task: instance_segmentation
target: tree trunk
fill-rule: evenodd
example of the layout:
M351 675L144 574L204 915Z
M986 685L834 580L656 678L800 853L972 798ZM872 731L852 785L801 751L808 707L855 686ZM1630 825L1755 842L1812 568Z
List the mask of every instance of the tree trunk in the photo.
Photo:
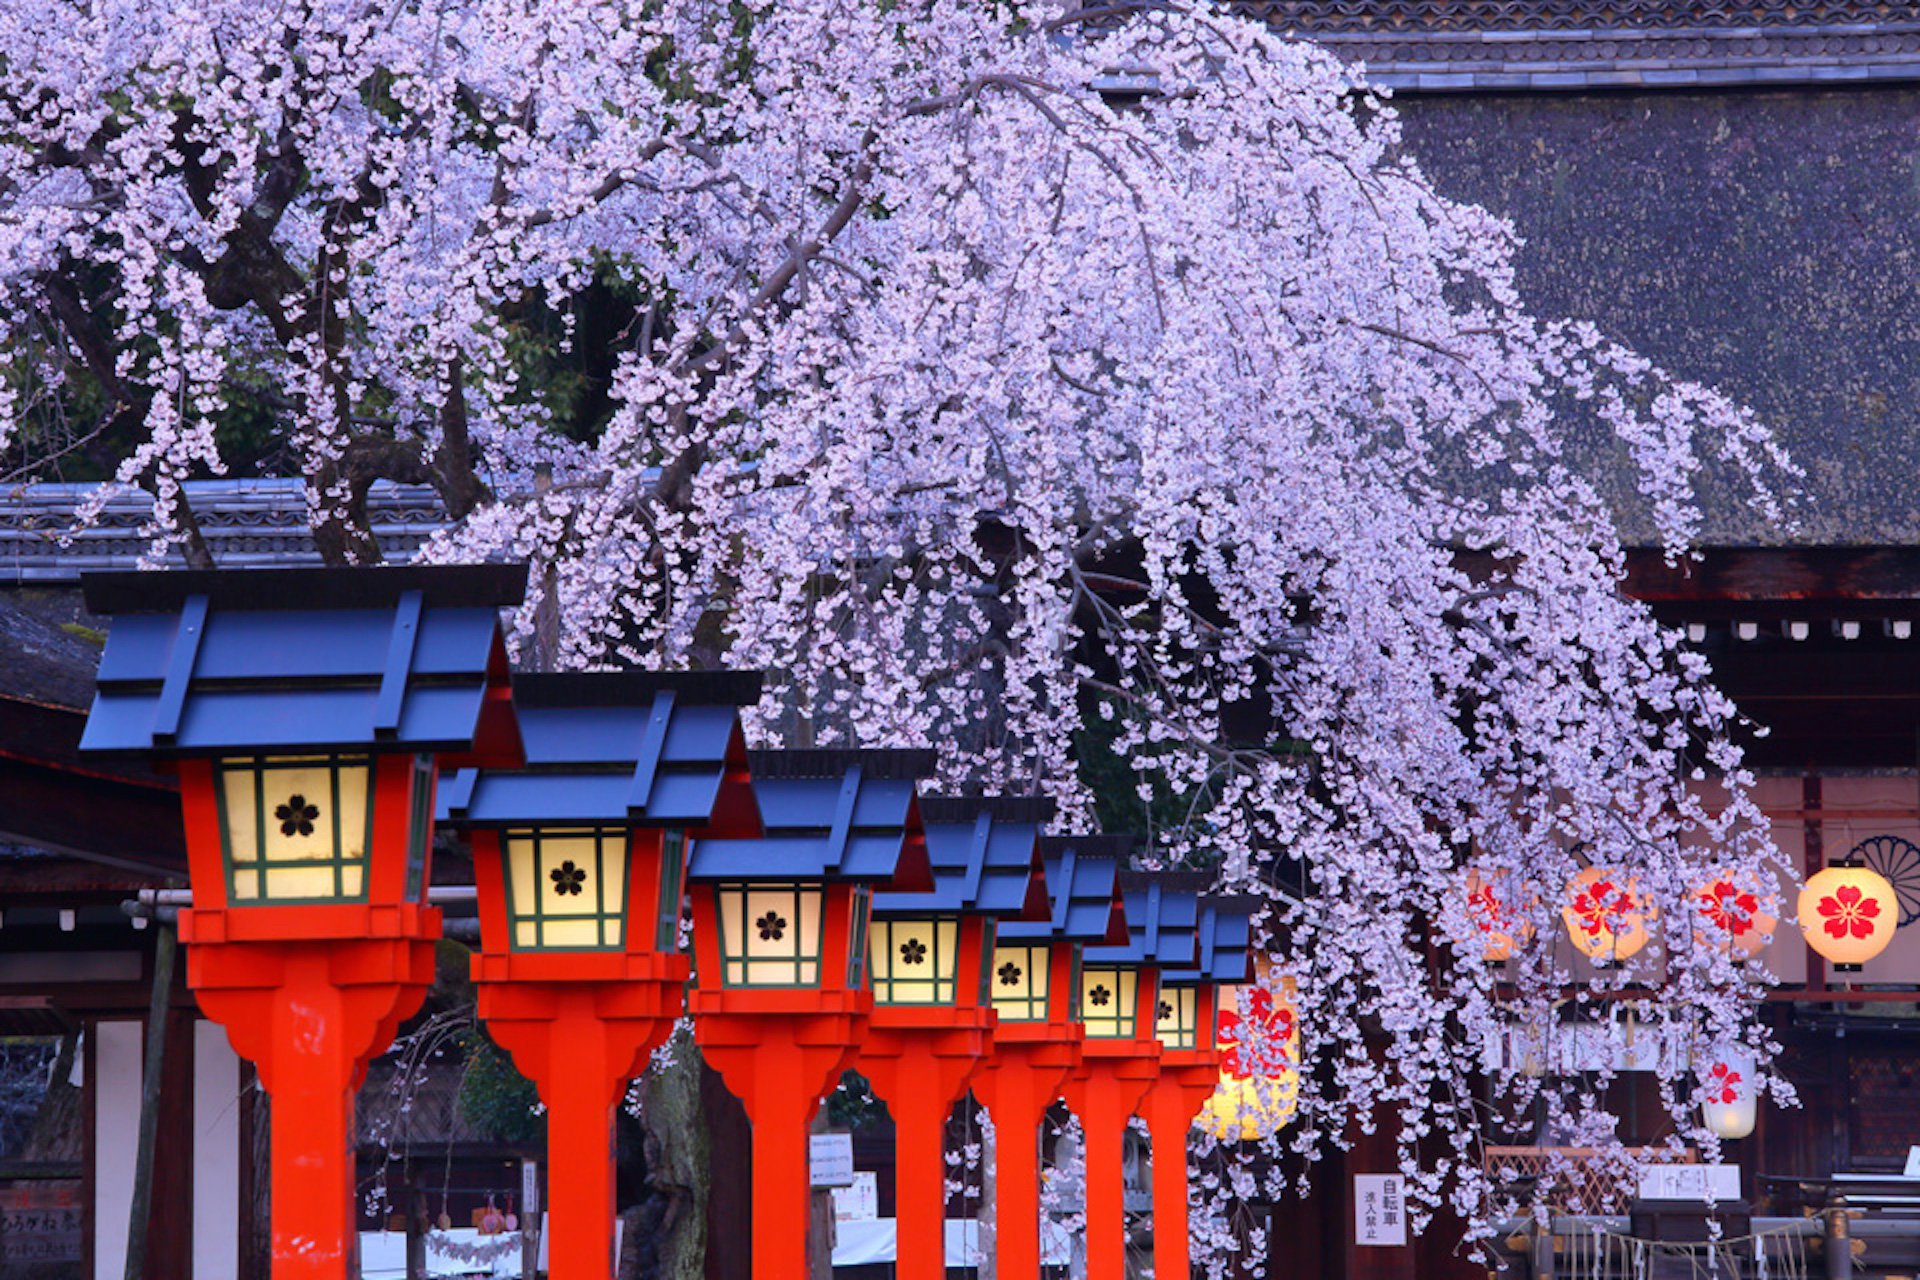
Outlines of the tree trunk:
M647 1176L647 1198L628 1219L619 1272L620 1280L703 1280L707 1239L707 1201L711 1178L711 1145L700 1102L702 1059L690 1035L681 1029L671 1042L671 1061L667 1066L649 1071L639 1083Z

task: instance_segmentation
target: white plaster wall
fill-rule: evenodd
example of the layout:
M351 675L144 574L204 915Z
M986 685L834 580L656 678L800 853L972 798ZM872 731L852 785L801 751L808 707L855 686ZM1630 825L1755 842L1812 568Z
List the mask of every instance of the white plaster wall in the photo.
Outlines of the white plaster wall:
M221 1026L203 1019L194 1026L192 1275L207 1278L230 1277L238 1274L238 1245L241 1063Z
M120 1280L124 1276L128 1227L136 1157L143 1071L144 1035L140 1020L102 1021L95 1024L94 1239L94 1280Z

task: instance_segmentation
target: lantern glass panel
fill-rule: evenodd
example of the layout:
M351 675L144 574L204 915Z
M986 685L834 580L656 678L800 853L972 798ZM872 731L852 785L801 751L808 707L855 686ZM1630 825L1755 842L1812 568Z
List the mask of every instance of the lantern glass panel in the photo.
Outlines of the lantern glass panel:
M508 830L504 844L507 903L514 950L590 949L611 950L623 948L629 859L628 834L625 830Z
M992 1004L992 990L994 981L993 964L996 949L997 921L990 917L983 922L983 934L980 953L979 984L977 1003L981 1008L990 1008Z
M662 834L661 881L656 939L656 949L665 952L677 952L679 945L679 931L683 890L686 840L684 832L677 828L669 828Z
M265 903L359 901L366 898L369 849L372 835L371 757L318 755L230 758L216 764L220 814L230 902L237 905Z
M815 987L820 986L824 887L818 884L721 884L716 890L724 987Z
M436 773L435 757L420 753L414 758L405 897L408 901L423 901L428 875L428 857L433 829L433 808Z
M1082 970L1080 981L1081 1016L1089 1038L1132 1038L1135 1034L1138 971L1132 967L1088 966Z
M859 989L867 985L868 968L870 960L868 948L871 910L871 886L856 885L853 892L852 917L846 977L846 985L852 989Z
M1048 1014L1050 947L1047 942L1034 944L1001 944L992 948L992 1005L1002 1021L1046 1022Z
M1162 987L1157 1006L1156 1036L1165 1048L1187 1050L1196 1048L1198 1044L1198 989L1190 986Z
M952 1004L955 998L958 960L958 918L885 918L872 921L869 932L873 990L876 1001L881 1004Z

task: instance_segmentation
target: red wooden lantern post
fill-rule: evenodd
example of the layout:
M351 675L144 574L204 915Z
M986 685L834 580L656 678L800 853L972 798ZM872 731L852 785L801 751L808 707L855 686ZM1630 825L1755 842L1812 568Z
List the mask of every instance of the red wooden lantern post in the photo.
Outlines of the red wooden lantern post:
M613 1271L614 1175L611 1142L613 1108L682 1013L690 963L678 946L688 829L753 834L759 831L736 708L759 700L758 673L522 675L514 683L528 769L463 771L447 787L447 817L471 832L482 944L472 961L480 1017L538 1090L547 1109L550 1260L552 1280L608 1280Z
M753 787L767 834L759 838L706 838L692 841L688 870L694 913L697 985L688 999L702 1053L742 1102L752 1127L752 1272L756 1280L806 1280L809 1211L808 1126L822 1099L856 1057L872 1006L866 971L869 901L875 885L916 893L932 890L914 780L933 771L932 752L750 752Z
M1125 1280L1124 1143L1129 1121L1158 1078L1161 1044L1156 1033L1161 1016L1160 975L1162 967L1192 967L1197 961L1198 892L1207 882L1205 875L1163 874L1155 876L1122 875L1129 938L1123 946L1087 947L1083 957L1080 984L1081 1014L1086 1033L1081 1064L1062 1092L1081 1123L1084 1135L1087 1275L1095 1280Z
M1247 981L1250 968L1250 918L1258 903L1252 898L1202 897L1198 963L1191 969L1168 969L1164 974L1156 1033L1161 1045L1159 1071L1140 1110L1149 1127L1153 1156L1154 1280L1186 1280L1189 1275L1187 1137L1195 1119L1218 1085L1221 1056L1216 1027L1220 984Z
M253 1061L273 1102L271 1185L273 1276L336 1280L357 1277L352 1182L353 1097L370 1059L388 1046L400 1021L416 1010L431 980L440 913L425 904L437 768L458 762L516 764L520 753L497 610L523 598L524 567L402 569L88 575L84 582L89 610L115 616L82 749L162 757L178 768L194 905L179 918L190 984L203 1011L225 1026L236 1052Z
M990 986L996 915L1046 920L1047 904L1038 825L1052 815L1051 801L1022 798L922 801L935 890L920 894L875 894L869 946L874 1007L856 1066L886 1102L895 1127L895 1201L898 1274L911 1280L941 1280L946 1271L944 1208L946 1200L945 1125L969 1075L990 1048L994 1023Z
M1039 1130L1042 1118L1078 1065L1084 1032L1078 1017L1080 950L1083 942L1120 941L1127 937L1125 916L1115 887L1119 861L1132 845L1126 837L1062 837L1042 840L1047 886L1052 898L1051 918L1042 924L1007 921L999 926L993 958L993 1005L997 1018L991 1053L977 1066L970 1089L991 1115L996 1135L995 1251L998 1276L1023 1280L1040 1274Z

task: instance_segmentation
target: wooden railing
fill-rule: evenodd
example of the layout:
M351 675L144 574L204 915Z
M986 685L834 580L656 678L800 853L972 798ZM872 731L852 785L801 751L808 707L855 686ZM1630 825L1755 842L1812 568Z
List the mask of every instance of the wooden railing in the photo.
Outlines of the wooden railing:
M1528 1198L1543 1202L1553 1213L1579 1215L1623 1213L1635 1195L1637 1166L1648 1162L1696 1163L1691 1150L1678 1157L1664 1148L1625 1148L1613 1155L1597 1148L1525 1146L1492 1146L1485 1148L1485 1168L1497 1187L1546 1181L1547 1186L1535 1186L1536 1195Z

